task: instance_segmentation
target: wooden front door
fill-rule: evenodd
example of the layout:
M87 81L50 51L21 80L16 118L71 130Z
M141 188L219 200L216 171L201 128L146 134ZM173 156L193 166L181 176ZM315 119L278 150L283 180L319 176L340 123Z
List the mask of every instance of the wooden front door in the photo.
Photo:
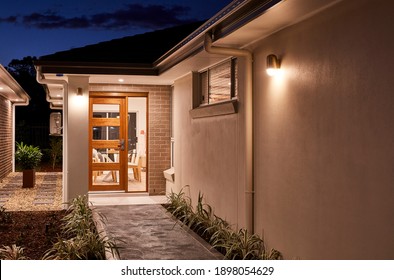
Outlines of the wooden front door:
M93 96L89 98L89 184L89 191L127 191L127 145L128 141L127 136L127 106L125 97L95 97Z

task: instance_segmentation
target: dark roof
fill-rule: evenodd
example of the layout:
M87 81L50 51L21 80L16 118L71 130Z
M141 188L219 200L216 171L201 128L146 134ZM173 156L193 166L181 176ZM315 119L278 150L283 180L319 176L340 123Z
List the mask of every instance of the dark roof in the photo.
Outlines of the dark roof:
M54 53L54 54L42 56L34 63L37 65L43 65L55 63L57 64L62 62L69 63L76 62L80 63L111 64L117 64L150 65L200 26L203 22L199 22L173 27L146 33L112 40L82 47Z
M265 12L271 7L284 0L235 0L227 6L209 20L156 31L87 46L40 57L34 64L39 67L41 73L76 74L151 75L159 75L185 59L203 50L204 36L208 32L212 34L214 41L226 36Z

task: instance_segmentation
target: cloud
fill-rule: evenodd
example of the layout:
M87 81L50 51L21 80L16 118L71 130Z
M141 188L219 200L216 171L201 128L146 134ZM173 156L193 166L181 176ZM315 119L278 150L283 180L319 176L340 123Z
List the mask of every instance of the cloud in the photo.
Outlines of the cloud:
M4 18L0 18L0 23L4 22L7 23L16 23L17 21L17 16L9 16L11 17Z
M62 28L73 29L88 28L111 29L120 30L118 29L134 28L138 27L155 29L159 28L172 26L195 21L196 19L192 18L188 18L190 8L184 6L176 5L172 6L156 5L129 4L123 9L116 10L112 12L103 13L99 13L87 16L65 17L53 11L48 11L41 13L36 12L28 15L20 16L11 16L7 18L0 18L0 23L4 22L9 23L22 24L26 26L42 29L53 29Z
M67 28L72 29L79 28L83 28L90 27L89 20L85 17L79 17L67 18L63 17L51 12L43 14L37 13L33 13L27 16L23 16L22 21L24 25L31 27L35 27L41 29L46 29Z

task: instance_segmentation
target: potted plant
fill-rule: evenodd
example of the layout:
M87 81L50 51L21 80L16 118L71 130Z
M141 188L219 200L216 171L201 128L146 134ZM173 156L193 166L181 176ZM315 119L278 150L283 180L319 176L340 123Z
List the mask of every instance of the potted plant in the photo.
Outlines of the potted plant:
M23 171L23 188L30 188L35 186L35 169L41 161L42 154L39 147L35 147L31 145L26 145L22 143L16 143L17 149L15 156L16 162L19 164Z

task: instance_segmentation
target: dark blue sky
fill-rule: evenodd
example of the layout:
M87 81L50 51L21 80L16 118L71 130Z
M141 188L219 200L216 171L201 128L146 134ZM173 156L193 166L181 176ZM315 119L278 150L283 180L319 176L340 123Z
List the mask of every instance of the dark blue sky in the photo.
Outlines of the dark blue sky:
M26 56L39 56L83 46L122 37L168 27L197 20L208 19L232 1L230 0L200 0L196 1L186 0L82 0L75 1L51 0L2 0L0 15L0 64L7 66L13 58L20 59Z

